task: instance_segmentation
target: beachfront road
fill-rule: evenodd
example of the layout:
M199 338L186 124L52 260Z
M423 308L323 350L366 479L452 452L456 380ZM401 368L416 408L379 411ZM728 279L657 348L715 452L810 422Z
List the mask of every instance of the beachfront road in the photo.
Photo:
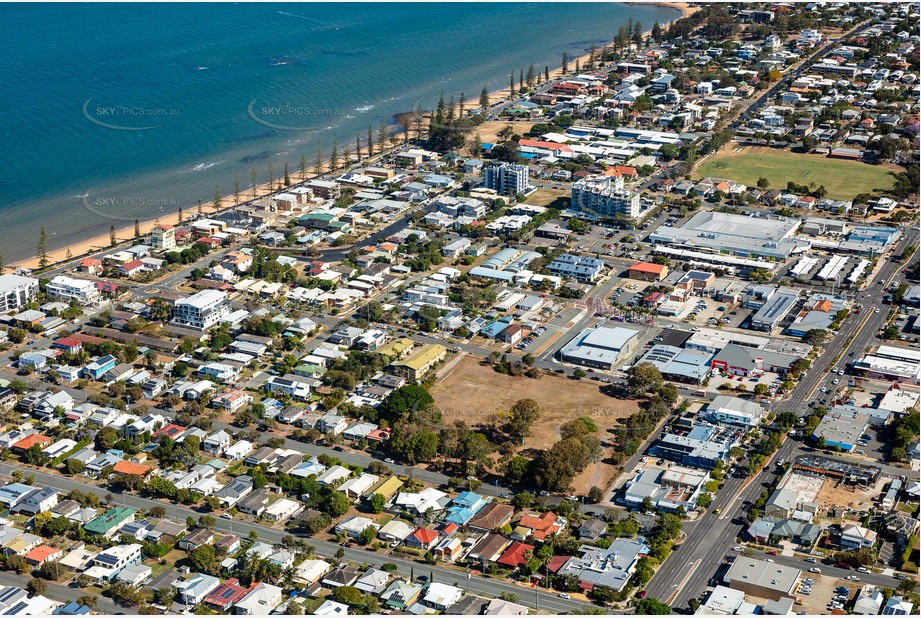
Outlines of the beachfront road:
M354 548L344 548L332 542L306 537L308 543L324 556L331 557L341 548L345 553L345 560L360 565L365 564L379 566L388 563L397 565L399 573L408 579L412 573L428 576L436 581L456 585L470 593L495 598L504 593L519 595L521 603L538 610L557 613L583 613L589 606L584 602L559 598L554 594L499 578L494 579L478 575L467 578L464 572L410 561L391 555ZM3 463L0 467L0 475L9 476L13 469L19 469L27 476L32 475L37 483L53 487L64 493L76 489L86 492L91 492L103 499L108 492L104 489L80 480L46 472L17 464ZM219 531L232 533L244 538L254 531L260 540L281 545L282 537L291 534L283 530L242 521L216 518L213 528ZM140 509L149 509L154 506L164 506L167 518L184 523L188 517L198 518L202 513L185 507L148 499L132 494L113 494L113 504Z

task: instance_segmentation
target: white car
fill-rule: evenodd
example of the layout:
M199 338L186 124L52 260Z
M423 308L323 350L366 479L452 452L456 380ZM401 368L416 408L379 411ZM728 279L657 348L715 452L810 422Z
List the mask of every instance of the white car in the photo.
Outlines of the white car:
M774 563L774 560L770 558L766 558L765 561L766 562L770 563Z
M810 574L811 573L815 573L819 574L821 573L821 569L817 567L813 567L809 569Z
M846 577L847 580L852 581L860 581L860 578L855 575L850 575Z
M742 552L743 550L741 546L736 546L732 548L732 551L737 552Z
M558 594L559 598L566 599L571 599L571 595L567 593L563 592Z

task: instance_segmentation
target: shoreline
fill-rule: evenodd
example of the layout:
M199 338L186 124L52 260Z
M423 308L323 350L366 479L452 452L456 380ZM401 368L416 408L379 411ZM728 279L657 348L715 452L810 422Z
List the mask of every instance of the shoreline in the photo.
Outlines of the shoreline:
M112 247L110 241L110 233L103 233L85 240L76 241L55 249L47 250L48 270L108 250L114 250L125 243L135 239L143 240L158 223L176 226L180 225L178 211L167 216L149 219L137 219L141 237L135 236L135 224L120 227L116 224L115 231L117 245ZM674 21L684 18L699 11L700 7L692 6L687 2L625 2L624 5L652 5L681 10L681 16L659 25L664 28ZM202 204L202 217L207 217L230 209L233 199L232 195L222 195L222 208L216 212L210 203ZM24 268L34 270L38 268L39 259L36 254L27 258L15 261L6 267L10 269ZM508 99L509 87L489 92L490 103ZM277 192L270 187L268 183L261 183L256 186L256 199L265 197ZM253 187L247 187L240 192L240 205L256 201L250 196ZM591 53L586 53L580 56L568 59L572 68L577 61L583 67L588 60ZM190 208L182 214L185 223L197 218L197 208ZM549 71L551 81L562 75L562 65ZM388 152L399 146L399 126ZM304 181L293 179L300 177L299 171L295 171L292 175L292 187L300 185ZM612 40L598 46L598 50L613 45ZM646 29L643 34L644 38L650 35L652 29ZM342 170L348 170L354 163L338 168ZM315 176L311 173L307 173L307 180ZM377 154L369 160L373 160L382 155ZM283 186L282 191L291 188ZM50 235L54 230L47 230ZM69 251L72 257L67 257Z

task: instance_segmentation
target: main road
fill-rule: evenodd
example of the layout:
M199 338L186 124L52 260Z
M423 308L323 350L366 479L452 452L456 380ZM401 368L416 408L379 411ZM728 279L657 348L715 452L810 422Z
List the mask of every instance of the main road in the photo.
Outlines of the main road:
M774 462L794 457L801 444L787 439L779 450L772 456L760 473L750 480L741 477L742 473L733 472L725 481L708 512L696 521L685 523L686 539L665 561L647 588L647 595L666 601L674 607L684 607L690 599L699 596L726 558L743 529L745 511L763 490L769 487L775 472ZM792 391L791 396L773 407L775 412L786 411L805 412L805 405L839 357L847 363L851 352L858 354L874 343L876 334L888 319L888 308L883 305L883 291L899 272L902 263L887 259L879 268L875 279L858 297L862 307L861 314L853 314L844 321L838 334ZM917 231L910 229L892 252L899 255L910 243L917 244ZM892 587L899 583L891 577L879 575L868 575L865 580ZM720 508L720 517L713 513ZM852 340L848 333L855 333ZM828 570L832 575L838 571Z

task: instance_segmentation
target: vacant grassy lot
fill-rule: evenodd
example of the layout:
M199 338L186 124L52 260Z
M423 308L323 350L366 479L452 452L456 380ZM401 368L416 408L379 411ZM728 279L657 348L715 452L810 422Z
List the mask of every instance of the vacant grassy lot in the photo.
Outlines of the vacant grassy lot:
M614 398L601 392L601 383L587 379L576 381L554 375L546 375L536 380L525 377L511 377L494 371L492 367L481 365L479 358L467 356L430 390L437 407L441 410L445 424L450 424L459 419L474 427L485 422L490 414L498 410L508 410L518 399L531 398L541 404L541 416L521 450L548 448L559 439L559 426L572 419L587 416L595 420L603 445L610 439L609 429L618 425L617 420L626 418L638 410L637 401ZM615 467L599 462L590 466L574 480L573 490L584 495L592 485L605 487L615 475Z
M829 197L835 199L849 199L860 193L881 193L892 188L895 179L889 175L889 168L858 162L827 158L821 155L801 154L761 147L744 147L737 151L727 149L704 162L696 169L695 178L718 177L737 181L753 187L761 177L768 179L771 188L784 189L789 181L804 185L825 185Z
M550 187L543 187L537 189L527 197L526 204L531 205L548 207L562 209L567 206L571 195L571 190L567 189L558 189Z
M479 357L467 356L430 390L436 405L441 410L446 425L458 419L463 420L472 426L485 422L489 415L498 410L507 410L519 399L532 398L541 405L541 416L524 448L547 448L559 439L558 429L561 424L582 416L589 416L595 420L602 434L618 420L627 417L638 409L635 401L613 398L601 392L601 384L587 379L576 381L554 375L545 375L537 380L525 377L511 377L494 371L492 367L482 365Z
M523 135L530 130L534 123L523 121L508 122L510 121L488 121L477 126L471 134L471 138L474 133L479 133L482 143L497 143L497 133L508 125L512 125L515 133Z

